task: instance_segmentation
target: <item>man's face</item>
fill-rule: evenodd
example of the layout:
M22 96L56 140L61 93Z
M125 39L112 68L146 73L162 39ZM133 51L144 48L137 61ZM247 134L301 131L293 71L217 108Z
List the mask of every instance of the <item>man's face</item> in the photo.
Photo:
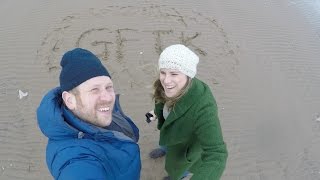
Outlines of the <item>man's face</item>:
M79 85L76 89L75 97L76 101L76 105L72 111L76 116L85 121L100 127L105 127L111 124L112 118L112 111L114 106L115 100L115 94L112 81L108 76L99 76L90 79L86 81Z

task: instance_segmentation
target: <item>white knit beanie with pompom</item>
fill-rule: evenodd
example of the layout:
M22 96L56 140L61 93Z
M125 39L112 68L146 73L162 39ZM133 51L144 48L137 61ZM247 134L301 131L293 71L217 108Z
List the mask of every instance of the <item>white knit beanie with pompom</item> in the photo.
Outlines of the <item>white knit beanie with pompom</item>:
M199 57L193 52L188 48L186 46L179 44L175 44L177 45L172 45L163 50L164 51L160 54L159 61L159 70L163 68L169 69L173 69L178 70L184 74L192 78L196 75L197 69L197 65L199 61Z

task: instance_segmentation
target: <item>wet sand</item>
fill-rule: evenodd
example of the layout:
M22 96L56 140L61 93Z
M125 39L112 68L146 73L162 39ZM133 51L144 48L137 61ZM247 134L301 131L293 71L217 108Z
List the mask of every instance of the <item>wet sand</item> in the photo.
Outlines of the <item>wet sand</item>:
M0 3L0 69L0 179L52 179L45 162L45 151L47 139L41 133L37 125L35 112L42 97L47 91L57 86L60 69L59 62L64 52L75 47L88 48L101 58L111 74L124 111L136 122L140 129L140 141L142 164L141 180L159 180L167 174L163 171L164 159L152 160L148 157L148 152L157 146L159 133L155 123L147 124L144 117L145 113L153 108L151 97L152 83L157 74L156 64L158 56L162 49L174 43L184 43L200 56L197 77L206 82L211 88L218 103L221 124L229 152L229 158L222 180L315 180L320 179L320 53L320 3L305 1L263 1L259 2L245 1L238 2L208 1L167 1L149 0L110 2L100 0L90 1L59 1L45 2L37 0L17 3L5 0ZM20 99L18 91L28 92L27 96Z

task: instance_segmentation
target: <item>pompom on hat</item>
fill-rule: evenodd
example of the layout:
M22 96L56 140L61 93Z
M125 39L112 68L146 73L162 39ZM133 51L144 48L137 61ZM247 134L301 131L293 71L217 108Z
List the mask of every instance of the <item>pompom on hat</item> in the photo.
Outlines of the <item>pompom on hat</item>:
M74 49L69 51L64 54L61 60L60 64L62 68L60 75L60 85L62 92L71 90L87 80L88 80L94 77L101 76L107 76L111 78L107 70L103 65L99 59L91 52L87 50L80 48L76 48Z
M193 52L188 48L186 46L179 44L175 44L177 45L172 45L164 49L159 58L159 70L163 68L170 69L174 69L178 70L191 78L195 77L197 70L197 65L199 61L199 57Z

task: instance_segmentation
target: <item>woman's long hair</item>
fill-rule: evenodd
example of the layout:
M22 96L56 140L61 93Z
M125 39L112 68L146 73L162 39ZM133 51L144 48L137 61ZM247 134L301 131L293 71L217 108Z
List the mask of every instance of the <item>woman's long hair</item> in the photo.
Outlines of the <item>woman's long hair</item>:
M154 91L153 98L155 101L155 103L166 103L167 106L170 110L173 109L178 100L186 93L191 85L192 79L193 78L187 77L188 78L187 81L186 85L178 92L177 96L173 97L170 98L165 95L164 89L159 78L155 81L153 85Z

